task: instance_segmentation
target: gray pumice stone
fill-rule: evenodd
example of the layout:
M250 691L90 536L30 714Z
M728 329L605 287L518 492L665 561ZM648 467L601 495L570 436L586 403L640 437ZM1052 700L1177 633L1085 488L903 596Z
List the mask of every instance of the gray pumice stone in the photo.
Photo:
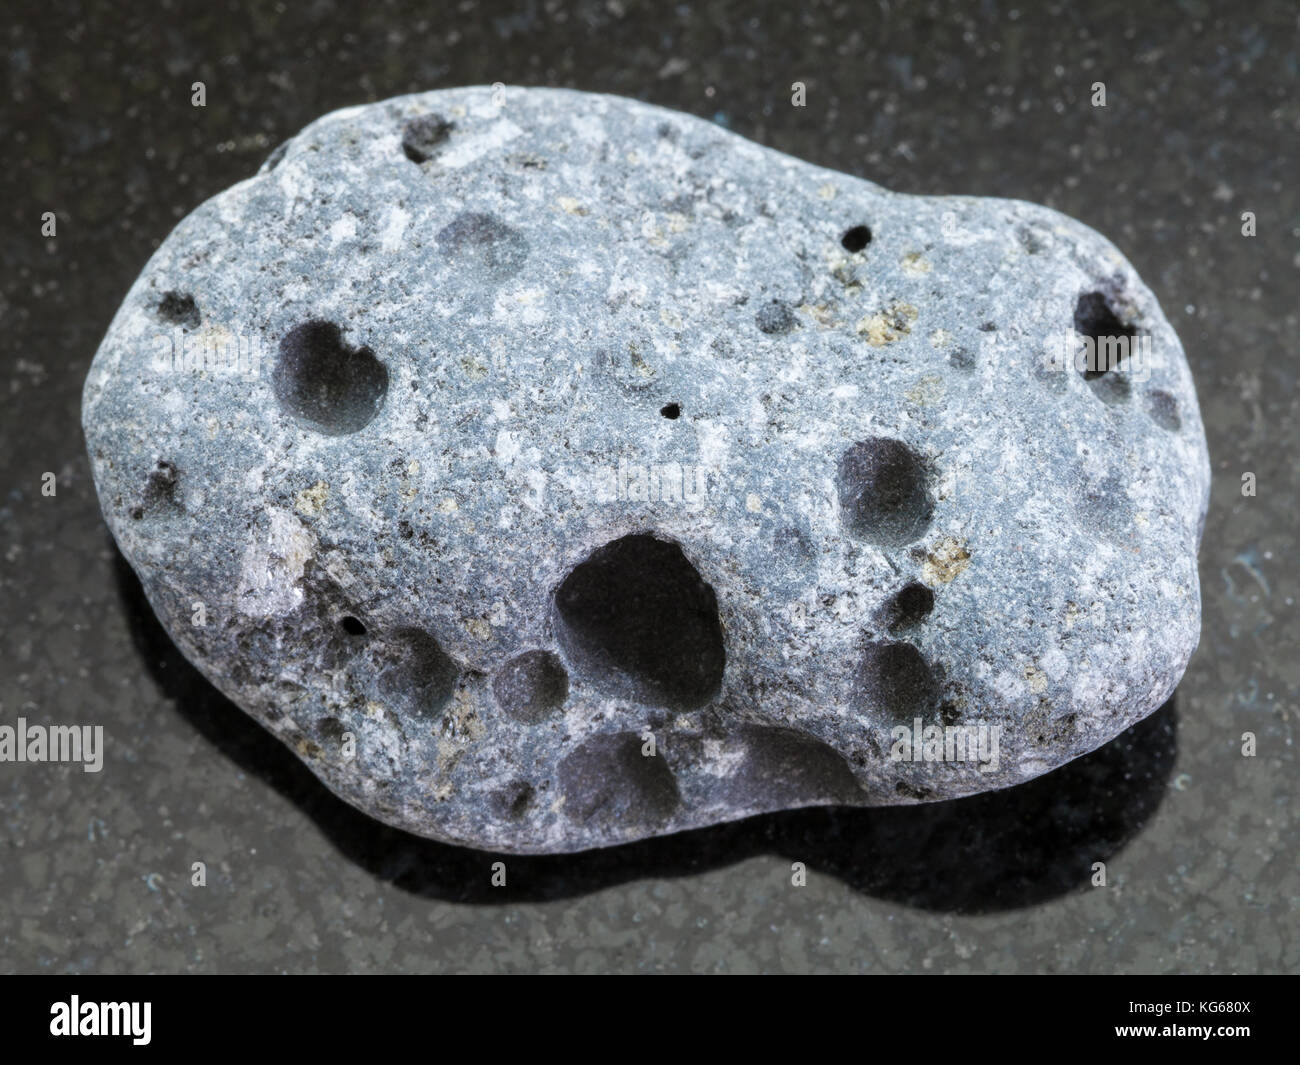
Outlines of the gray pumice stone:
M1044 207L1009 200L905 195L765 149L705 121L630 100L561 90L468 88L408 96L326 115L276 151L256 175L203 204L174 229L129 292L95 357L83 394L83 423L105 519L171 638L214 685L291 747L335 793L377 818L425 836L507 853L572 852L809 804L899 804L952 798L1021 783L1098 747L1167 701L1199 639L1197 556L1210 479L1203 428L1184 352L1154 297L1114 246L1085 226Z

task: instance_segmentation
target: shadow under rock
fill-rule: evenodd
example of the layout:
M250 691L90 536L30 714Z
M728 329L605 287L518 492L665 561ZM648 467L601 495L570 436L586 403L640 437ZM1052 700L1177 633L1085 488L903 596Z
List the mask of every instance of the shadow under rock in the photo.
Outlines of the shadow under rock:
M725 867L754 856L777 854L843 880L857 892L925 909L963 913L1003 911L1036 904L1089 885L1093 861L1108 861L1142 828L1162 800L1176 752L1176 699L1096 751L1026 784L969 798L913 806L876 808L827 807L781 812L606 849L551 856L498 855L423 839L370 818L336 797L285 746L221 694L182 656L158 622L132 569L118 553L117 576L134 643L156 683L184 718L244 771L258 776L305 811L341 853L377 877L423 897L483 905L572 898L632 880L681 876ZM508 887L490 886L490 865L499 858L508 864Z

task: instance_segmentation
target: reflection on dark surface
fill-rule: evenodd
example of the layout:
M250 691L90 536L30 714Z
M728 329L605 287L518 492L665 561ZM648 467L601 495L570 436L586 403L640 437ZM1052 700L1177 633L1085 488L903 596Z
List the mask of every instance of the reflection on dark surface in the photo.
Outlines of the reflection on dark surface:
M685 875L726 866L757 855L775 854L806 863L808 870L837 876L859 892L921 908L967 913L990 912L1028 906L1089 885L1092 862L1108 860L1141 829L1159 805L1177 748L1175 700L1093 753L1024 785L963 799L917 806L867 809L840 807L788 811L603 850L556 856L508 856L509 887L490 887L489 870L496 855L426 840L375 821L334 796L293 753L216 690L181 655L157 621L132 570L118 554L118 583L135 643L156 682L186 720L246 772L258 775L307 812L340 851L377 877L422 896L471 903L538 901L573 897L635 879Z

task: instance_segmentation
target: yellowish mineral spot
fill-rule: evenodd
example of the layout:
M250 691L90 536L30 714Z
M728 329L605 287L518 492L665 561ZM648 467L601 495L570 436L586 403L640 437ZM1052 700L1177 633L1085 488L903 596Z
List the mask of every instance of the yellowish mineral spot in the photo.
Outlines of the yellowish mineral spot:
M922 256L921 252L910 252L902 257L900 264L902 270L905 275L915 278L922 277L931 272L932 264Z
M298 492L295 498L295 510L300 514L306 517L313 517L321 513L329 494L328 486L322 481L317 481L312 487Z
M918 310L912 305L896 301L887 307L873 314L865 316L857 323L856 332L864 336L869 344L874 347L883 347L902 338L911 332L912 325L919 316Z
M814 305L806 303L799 306L799 310L813 318L819 327L828 327L832 325L834 320L833 314L826 304L822 303Z
M1025 667L1025 677L1032 693L1040 695L1045 693L1048 688L1048 679L1045 673L1034 665L1030 664Z
M970 554L966 547L965 542L953 537L946 537L929 552L922 568L922 577L926 584L933 586L949 583L969 566Z
M916 385L905 393L905 397L913 403L924 407L933 406L941 400L944 394L944 383L942 378L936 375L928 375L921 378Z

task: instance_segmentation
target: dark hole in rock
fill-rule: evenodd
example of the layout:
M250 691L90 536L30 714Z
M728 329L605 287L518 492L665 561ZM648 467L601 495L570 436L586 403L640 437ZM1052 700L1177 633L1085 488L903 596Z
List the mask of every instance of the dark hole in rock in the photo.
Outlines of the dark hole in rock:
M493 680L493 690L497 703L513 718L528 723L540 722L562 707L568 696L569 688L568 675L558 657L549 651L533 650L514 656L499 669Z
M921 622L932 612L934 604L934 593L927 585L914 581L909 583L896 594L887 606L887 623L891 631L911 627Z
M425 114L408 121L403 129L401 145L407 158L416 163L422 163L430 158L438 146L446 140L455 125L438 114Z
M915 717L926 717L938 701L938 686L930 668L919 650L910 643L875 641L865 647L858 669L855 696L860 705L870 712L908 723Z
M915 786L905 781L896 781L895 789L898 794L917 800L924 800L928 798L933 794L932 790L924 786Z
M780 335L788 333L794 329L797 323L794 313L786 303L777 300L773 300L761 307L755 317L756 324L763 333Z
M318 730L320 735L324 741L336 749L342 744L345 735L348 731L340 719L331 716L324 719L319 723Z
M841 244L848 252L855 253L862 251L872 240L872 231L867 225L856 225L845 231L841 238Z
M1093 342L1083 373L1085 380L1094 381L1110 371L1120 367L1129 349L1129 343L1136 335L1136 331L1118 318L1104 294L1093 291L1079 296L1074 313L1074 328L1077 333Z
M374 643L373 639L364 639L368 634L367 627L355 613L357 602L346 594L315 557L306 559L299 585L302 592L301 602L290 616L251 620L246 634L250 644L242 650L249 661L271 661L291 646L311 671L320 673L346 669L359 652L367 651Z
M282 409L307 427L326 435L342 435L358 431L371 421L383 404L388 388L388 370L367 347L350 347L344 341L338 325L314 319L296 327L282 338L273 377L273 390Z
M1178 431L1181 427L1181 420L1176 399L1169 393L1162 390L1151 390L1146 395L1146 404L1149 415L1160 427L1172 432Z
M179 484L179 473L174 464L166 460L159 460L147 477L142 491L140 505L132 509L132 518L143 518L147 512L170 508L180 509L180 502L177 496Z
M194 299L190 294L174 291L169 291L163 295L158 305L157 312L160 317L171 324L190 329L197 329L201 322L201 315Z
M1034 227L1026 225L1018 228L1015 235L1028 255L1036 255L1048 248L1048 242L1042 231Z
M975 368L976 362L975 356L970 350L959 346L949 353L948 360L953 367L963 372L970 372Z
M381 655L388 663L379 675L378 687L382 694L402 709L418 716L431 716L440 711L451 698L460 672L454 660L444 652L436 639L423 629L408 627L395 630L384 642Z
M509 812L512 817L518 818L523 816L532 801L534 792L530 785L526 784L518 789L510 805Z
M1095 395L1104 402L1111 405L1118 405L1128 401L1131 395L1131 386L1129 375L1122 372L1102 372L1090 377L1086 372L1082 374Z
M676 781L661 752L650 756L642 754L643 742L636 732L602 734L586 741L562 760L558 768L558 778L565 816L578 822L635 834L636 827L662 822L672 815L680 801Z
M724 674L725 652L716 596L676 544L637 533L606 544L573 569L556 590L557 629L567 656L579 671L608 693L674 709L687 709L703 705L717 692Z
M437 234L436 242L445 251L467 267L479 269L492 280L499 281L509 278L521 268L529 253L529 245L522 233L488 214L469 212L458 216Z
M526 781L514 781L492 795L492 804L498 814L512 820L520 820L526 815L535 798L536 793L534 787Z
M889 438L874 437L851 445L841 457L838 470L838 489L843 522L852 535L884 547L902 547L920 538L929 527L934 505L924 464L920 456L903 442Z
M859 791L854 775L843 757L825 742L790 729L771 727L745 727L741 734L745 755L740 767L728 782L729 800L740 805L751 801L756 806L778 803L787 808L801 805L850 802Z
M676 403L670 403L661 408L660 414L664 417L671 420L679 418L681 412L680 405Z

